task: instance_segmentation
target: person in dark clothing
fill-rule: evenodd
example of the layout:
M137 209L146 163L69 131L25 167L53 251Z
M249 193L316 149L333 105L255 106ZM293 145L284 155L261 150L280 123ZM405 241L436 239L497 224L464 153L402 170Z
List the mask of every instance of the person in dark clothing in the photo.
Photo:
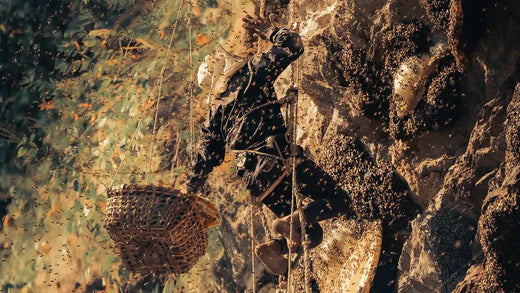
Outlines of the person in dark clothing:
M272 42L272 46L260 55L244 63L230 78L223 92L219 93L212 102L208 116L202 128L200 140L192 166L188 176L187 187L189 192L199 192L211 171L223 162L226 144L234 153L237 164L237 174L242 177L251 196L258 198L274 212L278 218L273 224L273 230L284 236L261 245L255 251L257 256L272 273L280 275L287 271L287 260L283 255L290 249L295 252L301 244L301 225L305 227L305 238L312 248L321 243L323 231L317 222L350 212L350 200L346 193L336 185L333 179L304 154L302 148L298 146L296 156L296 172L299 193L313 200L302 208L304 222L300 224L300 217L297 211L291 215L292 184L291 175L291 146L287 137L287 129L281 113L281 105L296 95L296 88L291 88L283 99L278 100L274 90L274 82L282 72L286 68L303 53L304 49L301 37L296 33L284 28L273 28L265 35L261 32L264 22L249 18L245 20L248 29L255 31ZM291 216L293 221L293 241L286 242L291 232Z

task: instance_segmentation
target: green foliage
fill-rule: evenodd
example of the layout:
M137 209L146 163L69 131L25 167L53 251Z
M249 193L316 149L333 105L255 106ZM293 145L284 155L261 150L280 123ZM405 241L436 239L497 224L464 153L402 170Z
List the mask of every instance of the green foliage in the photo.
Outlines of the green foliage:
M189 53L190 41L186 24L187 16L194 25L192 43L198 33L221 32L207 45L194 45L193 57L195 64L214 48L215 41L229 29L232 20L229 15L214 24L204 21L206 11L218 2L200 2L198 15L188 16L187 3L182 8L177 0L155 1L151 7L148 1L114 0L23 1L12 0L0 4L0 162L0 198L13 198L0 235L0 253L3 261L0 265L0 286L5 289L27 287L36 292L60 285L61 291L70 292L77 284L83 288L97 279L102 279L108 288L115 290L132 279L112 252L111 241L102 226L106 201L104 193L107 186L129 182L171 185L185 172L190 144L188 121ZM195 119L200 119L203 106L201 96L196 101ZM169 50L169 34L173 34L173 47ZM172 31L180 8L177 30ZM160 98L156 122L156 104Z

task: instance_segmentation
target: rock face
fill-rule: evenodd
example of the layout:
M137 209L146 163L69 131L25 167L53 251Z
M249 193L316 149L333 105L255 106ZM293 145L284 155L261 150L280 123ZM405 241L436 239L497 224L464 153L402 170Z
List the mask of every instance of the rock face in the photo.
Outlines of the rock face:
M520 161L519 153L520 143L518 139L520 131L520 83L507 109L506 132L506 158L495 178L495 183L490 185L490 191L487 196L482 207L482 215L480 219L478 232L485 258L483 264L484 271L481 288L507 292L515 292L520 290L520 252L511 244L520 242L519 234L512 231L517 231L520 227Z
M497 1L443 0L373 0L313 1L301 0L296 6L296 15L306 47L302 60L299 105L298 143L329 172L353 198L353 210L361 217L383 222L382 252L372 288L372 292L519 292L520 261L517 250L519 222L520 98L520 3L514 0ZM230 284L221 291L233 292L250 288L250 248L246 238L249 210L237 202L232 209L228 200L222 200L222 210L230 220L220 228L219 237L225 248L215 274ZM277 280L256 263L258 287L272 287ZM287 70L275 85L280 96L290 84ZM256 240L261 242L264 229L259 217L255 217ZM321 275L326 267L313 265L314 275ZM233 192L224 187L220 195Z
M520 170L518 166L508 174L501 187L488 195L479 224L479 234L485 258L484 261L484 278L481 288L507 292L516 292L520 290L520 254L519 250L514 248L514 243L519 243L520 238L517 232L520 227Z

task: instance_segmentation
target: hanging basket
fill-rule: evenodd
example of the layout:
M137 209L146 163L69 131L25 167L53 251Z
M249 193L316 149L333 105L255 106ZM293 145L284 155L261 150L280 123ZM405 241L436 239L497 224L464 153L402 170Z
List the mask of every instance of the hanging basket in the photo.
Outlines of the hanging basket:
M106 215L104 225L115 244L116 252L121 258L124 265L129 271L145 274L179 274L184 273L191 269L200 257L204 255L207 247L207 228L219 224L220 218L218 211L211 202L193 194L183 194L172 188L160 187L151 185L143 186L132 184L126 184L108 189Z

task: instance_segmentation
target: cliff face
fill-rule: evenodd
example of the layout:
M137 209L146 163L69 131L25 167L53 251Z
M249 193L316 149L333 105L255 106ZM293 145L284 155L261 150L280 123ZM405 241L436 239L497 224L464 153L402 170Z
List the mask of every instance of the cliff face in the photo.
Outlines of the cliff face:
M298 141L353 197L353 209L364 218L381 224L382 250L372 286L372 292L394 291L405 292L480 292L487 290L510 292L520 290L519 271L520 256L513 249L519 224L518 169L520 154L518 112L520 105L520 3L515 1L421 0L348 0L344 1L301 1L295 6L306 48L303 58L299 110ZM246 260L251 258L245 240L249 216L248 208L242 205L231 208L225 200L222 210L230 220L220 228L220 240L227 245L219 262L220 269L214 274L224 279L229 292L250 286L250 269ZM320 246L311 256L316 289L326 267L317 255L334 251ZM259 287L271 288L276 280L257 263L256 270ZM289 71L280 77L276 86L280 96L288 87ZM261 242L264 229L260 220L255 220L256 239ZM279 5L277 12L282 19L287 15L287 5ZM339 231L332 220L325 237ZM355 224L344 224L345 229L354 229ZM321 292L332 292L330 288L321 287ZM219 194L232 192L222 187ZM362 233L351 239L362 239Z

